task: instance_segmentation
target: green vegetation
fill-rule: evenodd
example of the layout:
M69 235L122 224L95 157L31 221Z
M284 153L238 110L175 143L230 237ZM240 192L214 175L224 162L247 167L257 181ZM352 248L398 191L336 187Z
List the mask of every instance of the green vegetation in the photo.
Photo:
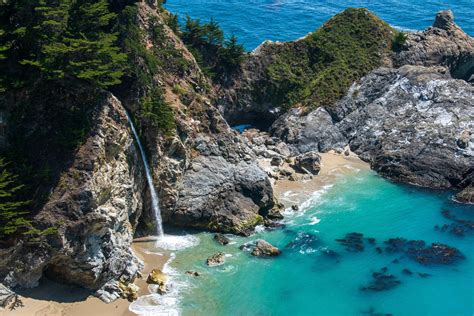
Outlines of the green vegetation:
M155 89L143 102L142 110L141 111L144 118L150 121L152 125L162 131L164 135L168 136L172 136L176 128L174 117L174 113L172 109L165 101L162 95L159 91Z
M301 41L279 46L274 49L272 60L267 70L267 81L266 86L259 90L273 96L273 102L277 105L287 108L299 103L309 107L328 106L332 105L345 94L352 83L368 73L373 69L381 65L383 57L390 49L392 36L394 32L390 26L365 9L348 9L326 22L322 27ZM256 98L264 98L257 92Z
M226 75L230 74L239 69L240 65L243 60L245 51L242 45L238 44L237 38L233 36L226 41L222 30L214 19L207 23L201 24L200 20L193 20L188 15L182 33L182 37L183 41L188 47L195 57L201 68L208 76L215 80L222 80Z
M401 51L406 42L407 38L407 34L406 34L403 32L397 32L395 36L393 37L392 42L392 49L396 52L397 52Z
M40 77L46 79L79 79L90 83L95 86L105 88L120 83L126 55L120 52L120 47L116 46L117 34L110 31L117 14L109 12L107 0L22 0L8 3L1 6L0 16L1 24L4 28L0 46L5 58L6 66L6 72L15 75L20 71L29 74L20 79L28 81L37 80L38 76L31 76L36 71Z
M3 158L0 158L0 240L4 239L7 236L20 232L24 233L31 229L31 221L24 216L30 213L24 209L30 203L26 201L19 201L17 198L17 192L24 188L24 186L18 183L18 177L10 172L7 168L7 164Z

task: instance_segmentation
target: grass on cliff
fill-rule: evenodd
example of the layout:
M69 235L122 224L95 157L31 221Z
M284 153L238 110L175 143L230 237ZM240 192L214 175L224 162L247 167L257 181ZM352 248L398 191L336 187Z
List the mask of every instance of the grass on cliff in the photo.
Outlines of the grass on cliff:
M390 52L393 38L396 32L386 23L365 9L356 9L350 8L328 20L320 29L319 29L302 40L275 47L275 52L269 52L274 57L267 69L267 88L260 91L268 91L267 95L273 95L272 102L286 109L299 103L311 108L333 105L339 99L346 94L351 84L382 64L383 57Z

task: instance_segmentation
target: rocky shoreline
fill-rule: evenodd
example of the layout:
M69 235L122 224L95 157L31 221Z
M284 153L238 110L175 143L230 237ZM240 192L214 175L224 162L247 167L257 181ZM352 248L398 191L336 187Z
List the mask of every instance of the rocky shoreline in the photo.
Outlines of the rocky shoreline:
M44 275L61 282L68 282L88 289L105 302L112 302L122 296L136 296L134 283L145 267L130 247L134 238L151 234L155 231L140 158L129 128L126 110L136 117L147 152L160 201L161 214L166 225L249 236L257 225L276 228L285 208L297 206L322 185L351 170L371 168L384 177L395 181L436 189L455 189L460 191L456 198L461 202L474 203L474 88L471 75L474 69L474 40L457 27L450 11L439 12L432 28L409 35L399 52L388 52L386 43L380 43L380 61L375 68L355 82L341 100L315 107L295 103L285 112L271 102L254 100L253 91L260 91L261 76L280 53L301 49L299 40L287 45L269 43L245 60L242 66L247 72L237 74L231 87L215 86L205 75L178 35L167 25L168 13L157 9L157 3L150 1L136 3L137 20L147 50L173 51L185 69L178 72L171 63L144 70L154 74L150 85L140 86L135 82L115 95L101 90L91 92L85 85L68 92L60 85L50 93L56 107L68 102L91 115L91 127L75 152L67 157L45 157L45 163L59 167L54 171L55 181L41 189L48 193L46 203L38 207L32 221L41 228L56 228L41 243L33 244L21 239L12 241L0 250L0 282L6 286L28 288L36 286ZM164 101L173 109L174 133L166 134L141 114L140 108L143 98L151 94L152 86L161 87ZM229 127L227 116L244 117L251 112L248 120L263 120L268 131L249 129L241 134ZM30 135L40 131L54 115L45 111L36 111L44 116L20 124ZM32 102L32 96L43 93L40 85L11 97L6 112L18 102ZM272 254L277 252L264 243L261 248L251 252ZM162 41L152 40L157 25L162 28ZM50 126L42 140L45 144L56 131ZM367 14L387 35L388 26ZM43 145L39 141L29 153L33 158ZM298 191L291 202L285 194L290 191ZM222 256L218 255L209 262L220 264ZM51 105L48 100L38 106L46 108ZM262 89L273 96L280 92ZM5 120L4 130L12 129Z

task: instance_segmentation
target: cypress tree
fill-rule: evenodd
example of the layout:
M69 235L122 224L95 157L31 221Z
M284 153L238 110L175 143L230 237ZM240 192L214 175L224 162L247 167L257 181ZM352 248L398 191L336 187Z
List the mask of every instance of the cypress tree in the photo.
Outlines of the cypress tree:
M0 159L0 240L7 236L14 234L21 230L27 230L31 228L31 222L24 216L29 213L23 209L29 202L18 201L14 198L23 187L24 186L17 183L17 177L7 170L7 164L2 157Z

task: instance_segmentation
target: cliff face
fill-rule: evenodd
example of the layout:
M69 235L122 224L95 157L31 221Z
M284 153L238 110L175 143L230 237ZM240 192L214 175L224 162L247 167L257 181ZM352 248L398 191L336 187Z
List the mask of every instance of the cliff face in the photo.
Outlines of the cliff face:
M91 128L83 143L76 152L72 160L64 162L64 170L53 189L47 202L33 220L39 228L54 228L57 232L38 242L21 240L11 248L1 249L0 273L4 284L10 286L35 287L44 273L57 280L80 285L98 291L98 295L107 301L117 298L117 287L114 280L121 278L124 282L132 281L142 265L129 248L140 216L143 204L143 193L146 189L140 156L130 132L125 110L119 101L112 94L102 93L97 95L96 104L87 104L92 110ZM110 287L116 287L115 291L110 291Z
M245 234L263 220L262 216L275 205L272 188L268 177L257 165L251 150L243 143L239 134L231 129L218 111L212 104L215 96L210 88L211 84L201 71L194 58L187 50L181 41L165 23L166 12L158 12L144 3L138 3L140 27L144 30L144 41L151 51L172 50L186 66L180 71L166 63L156 69L153 84L160 87L165 101L173 108L177 130L171 135L165 136L145 120L141 121L144 137L150 151L150 162L152 166L164 222L174 225L201 228L210 230ZM150 20L154 21L164 30L160 41L154 41L150 35L152 31ZM129 96L124 103L128 108L135 109L139 107L140 100ZM128 95L146 94L150 92L149 87L135 86L140 93L132 93Z

